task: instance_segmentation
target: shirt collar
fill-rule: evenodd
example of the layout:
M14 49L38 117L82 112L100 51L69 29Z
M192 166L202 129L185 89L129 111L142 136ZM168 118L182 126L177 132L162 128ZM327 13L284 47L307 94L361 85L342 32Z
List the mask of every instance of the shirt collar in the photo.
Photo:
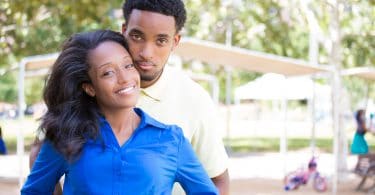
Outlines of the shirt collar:
M140 123L137 129L142 129L148 125L156 127L161 129L165 129L166 127L166 125L156 120L143 111L142 109L138 108L134 108L134 110L141 119ZM108 123L104 116L100 116L99 121L101 126L105 124L106 123Z
M139 108L134 108L135 112L141 117L141 121L139 127L139 129L143 128L148 125L156 127L161 129L165 129L166 127L166 125L156 120L150 116L141 109Z
M163 98L165 94L163 93L165 88L167 87L168 81L168 75L170 74L166 73L170 71L168 66L167 64L164 68L162 73L158 80L155 83L148 87L144 88L141 89L141 93L146 96L156 101L162 101Z

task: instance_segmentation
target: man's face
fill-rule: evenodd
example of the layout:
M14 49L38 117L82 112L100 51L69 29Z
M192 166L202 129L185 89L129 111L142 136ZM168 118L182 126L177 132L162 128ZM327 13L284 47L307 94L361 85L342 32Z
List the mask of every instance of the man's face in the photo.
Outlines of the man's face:
M123 25L122 31L129 45L131 55L132 55L134 63L141 76L141 86L142 88L150 86L158 80L168 59L171 52L178 43L180 39L180 35L176 33L176 30L174 17L161 14L155 12L145 11L134 9L131 13L127 25Z

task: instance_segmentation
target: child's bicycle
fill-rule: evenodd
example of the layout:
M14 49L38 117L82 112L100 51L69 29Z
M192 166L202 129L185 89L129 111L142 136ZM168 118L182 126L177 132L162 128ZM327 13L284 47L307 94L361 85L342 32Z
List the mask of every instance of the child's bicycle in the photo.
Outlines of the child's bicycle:
M286 175L284 179L284 188L286 191L299 189L297 188L302 185L306 185L310 179L313 179L313 187L316 191L321 192L323 192L327 190L327 183L325 177L321 176L319 172L317 170L317 165L316 158L312 157L308 164L308 169L301 168Z

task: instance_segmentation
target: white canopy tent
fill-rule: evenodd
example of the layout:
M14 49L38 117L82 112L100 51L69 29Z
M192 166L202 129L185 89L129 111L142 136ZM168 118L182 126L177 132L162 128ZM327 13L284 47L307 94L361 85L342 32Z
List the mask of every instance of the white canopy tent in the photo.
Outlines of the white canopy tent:
M182 39L181 44L176 48L175 53L186 60L199 60L209 64L230 66L231 67L241 69L246 71L262 73L275 73L283 75L287 77L316 74L318 73L331 72L330 68L315 65L303 60L298 60L291 58L274 55L261 52L253 51L241 48L229 46L217 43L189 38L185 39ZM285 118L286 116L286 99L284 98L282 106L283 106L284 124L284 130L280 136L280 152L285 158L287 150ZM284 161L284 172L285 170L285 159ZM315 129L311 130L315 132Z
M243 100L264 100L281 101L282 109L281 111L286 115L283 117L284 131L285 135L280 136L280 143L283 143L286 138L287 124L286 114L288 109L287 102L290 100L301 100L305 99L308 100L312 119L311 122L315 123L316 112L326 114L332 110L330 110L331 100L331 87L327 85L316 84L312 79L307 76L304 76L287 78L283 75L271 73L268 73L254 80L236 88L234 92L235 101L238 105ZM311 141L310 145L311 147L312 155L314 155L315 149L315 126L312 124ZM280 147L281 152L284 150Z
M313 97L313 83L312 79L305 77L300 77L286 78L282 75L272 73L268 73L254 80L236 88L234 94L237 103L238 102L244 99L267 100L276 100L285 99L289 100L310 99Z
M365 108L368 109L368 107L367 103L369 98L370 88L370 82L375 80L375 68L371 67L358 67L356 68L352 68L344 70L341 73L342 76L354 76L362 79L366 81L367 85L366 90L365 104Z
M175 49L174 53L185 60L198 60L209 64L218 65L222 65L253 72L266 73L276 73L288 76L308 75L327 72L331 72L329 68L312 64L306 61L259 52L236 47L229 47L222 44L206 41L189 38L181 40L179 46ZM24 58L19 64L19 109L20 117L23 118L24 104L24 79L27 71L39 74L47 74L46 68L50 67L58 56L58 53L45 55L35 56ZM20 157L21 163L24 151L23 148L23 135L20 127L20 133L17 140L17 153ZM280 140L280 150L285 156L286 150L286 135L284 130ZM20 185L22 184L23 178L22 167L20 170Z

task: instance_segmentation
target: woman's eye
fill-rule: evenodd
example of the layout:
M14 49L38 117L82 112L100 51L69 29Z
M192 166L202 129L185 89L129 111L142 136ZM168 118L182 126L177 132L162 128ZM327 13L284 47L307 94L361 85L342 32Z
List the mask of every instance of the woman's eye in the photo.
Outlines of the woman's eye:
M104 76L109 76L113 74L115 72L111 71L106 71L101 75Z

